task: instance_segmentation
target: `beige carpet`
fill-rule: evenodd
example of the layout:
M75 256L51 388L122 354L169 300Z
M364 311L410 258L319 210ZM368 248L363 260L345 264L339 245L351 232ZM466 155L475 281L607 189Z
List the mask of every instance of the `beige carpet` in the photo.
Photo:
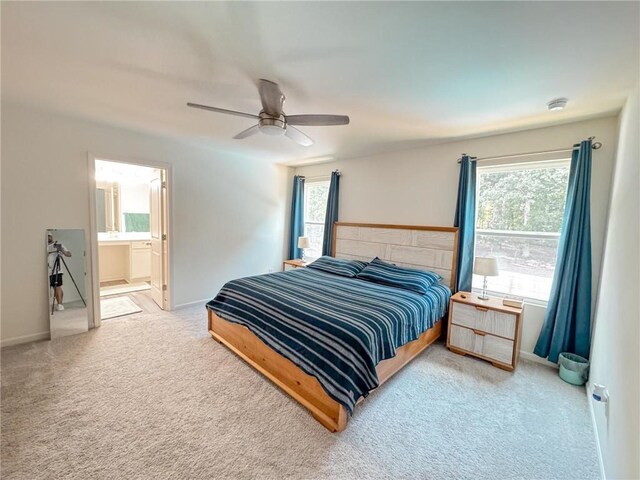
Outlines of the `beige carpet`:
M499 479L503 478L586 479L599 477L595 448L584 390L562 382L552 369L522 362L514 375L475 360L452 354L440 345L433 346L359 406L346 431L336 435L325 430L300 406L207 335L204 306L170 313L132 315L106 322L101 328L76 336L2 350L2 479L188 479L248 478L271 479L390 479Z

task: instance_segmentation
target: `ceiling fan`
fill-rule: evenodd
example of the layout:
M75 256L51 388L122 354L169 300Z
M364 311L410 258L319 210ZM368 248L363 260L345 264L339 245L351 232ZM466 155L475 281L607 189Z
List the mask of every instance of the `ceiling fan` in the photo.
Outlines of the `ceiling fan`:
M282 111L285 98L277 83L260 78L258 88L263 109L257 115L214 107L189 102L186 106L259 120L257 124L235 135L233 139L243 139L260 132L270 135L284 135L303 146L313 145L313 140L301 131L293 127L293 125L316 126L344 125L349 124L350 118L344 115L311 114L301 115L287 115Z

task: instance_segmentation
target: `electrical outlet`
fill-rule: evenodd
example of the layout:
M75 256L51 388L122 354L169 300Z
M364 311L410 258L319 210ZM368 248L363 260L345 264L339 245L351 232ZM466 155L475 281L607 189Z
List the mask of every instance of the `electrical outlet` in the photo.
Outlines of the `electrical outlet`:
M273 273L274 270L272 266L269 266L268 269L268 273Z

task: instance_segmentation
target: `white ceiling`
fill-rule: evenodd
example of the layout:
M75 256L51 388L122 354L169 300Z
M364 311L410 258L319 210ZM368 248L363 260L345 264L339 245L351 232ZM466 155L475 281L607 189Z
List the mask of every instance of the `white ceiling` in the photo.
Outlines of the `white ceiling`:
M249 3L133 2L2 2L2 101L22 102L121 126L204 142L218 149L285 163L329 156L348 157L377 151L405 148L457 138L558 123L618 111L630 90L639 80L639 3L597 2L347 2ZM255 136L242 141L230 137L253 124L251 120L186 108L187 100L257 114L260 108L254 81L262 77L278 82L286 96L285 113L331 113L351 115L351 125L335 127L300 127L317 142L313 147L300 147L284 137ZM558 96L570 97L569 107L562 113L546 112L546 102Z

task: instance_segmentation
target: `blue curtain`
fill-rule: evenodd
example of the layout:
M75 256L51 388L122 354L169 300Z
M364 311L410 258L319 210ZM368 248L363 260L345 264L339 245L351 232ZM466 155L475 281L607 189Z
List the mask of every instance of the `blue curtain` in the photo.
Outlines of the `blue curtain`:
M591 140L585 140L574 150L572 155L566 203L561 234L559 242L555 271L549 300L542 329L534 350L535 354L543 358L547 357L551 362L557 362L560 353L569 352L588 358L590 350L592 269L591 259L590 210L590 189L592 154Z
M334 223L338 221L339 195L339 188L340 172L336 171L332 171L326 209L324 232L323 240L322 255L332 255Z
M456 291L471 291L474 254L475 226L476 196L476 162L471 159L468 155L463 155L461 159L456 210L454 221L454 226L459 228L457 265L456 272Z
M292 199L290 222L289 247L288 252L289 259L297 259L302 257L302 250L297 247L299 236L304 236L304 187L305 177L301 176L294 176L293 180Z

